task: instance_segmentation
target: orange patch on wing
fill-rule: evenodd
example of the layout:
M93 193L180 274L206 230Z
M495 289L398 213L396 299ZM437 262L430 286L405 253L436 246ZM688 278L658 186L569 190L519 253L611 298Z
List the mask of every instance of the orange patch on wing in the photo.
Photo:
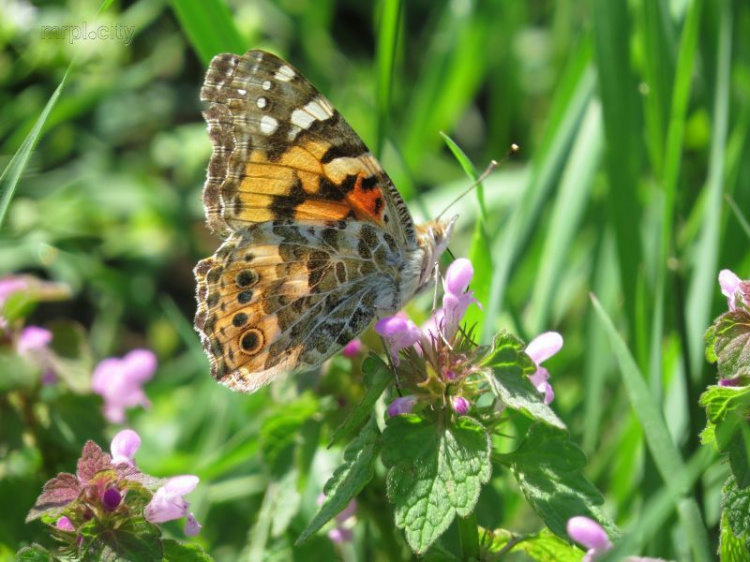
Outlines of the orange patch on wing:
M379 186L365 189L363 183L364 176L361 174L357 176L353 190L347 195L346 199L355 211L355 215L360 219L364 218L378 223L382 221L385 208L385 202L382 190Z
M312 199L302 203L295 208L295 217L299 219L314 218L328 220L337 220L344 219L352 209L350 205L344 202L317 200Z

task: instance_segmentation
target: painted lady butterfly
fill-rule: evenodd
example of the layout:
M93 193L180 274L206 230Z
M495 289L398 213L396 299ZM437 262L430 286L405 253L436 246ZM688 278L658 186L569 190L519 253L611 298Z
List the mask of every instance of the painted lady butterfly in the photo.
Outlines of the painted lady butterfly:
M360 334L375 317L396 313L415 295L432 284L434 266L447 245L455 221L431 221L416 228L405 203L375 157L332 105L292 66L268 52L253 50L242 56L221 53L211 61L200 97L211 105L204 114L213 146L203 197L209 227L225 239L214 255L197 263L196 270L198 308L194 323L211 362L212 376L235 390L251 393L286 372L314 368Z

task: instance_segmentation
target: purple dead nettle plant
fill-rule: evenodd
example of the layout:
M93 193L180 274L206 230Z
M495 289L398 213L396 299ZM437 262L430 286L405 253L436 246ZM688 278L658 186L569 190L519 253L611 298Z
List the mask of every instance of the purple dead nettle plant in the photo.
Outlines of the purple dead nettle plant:
M482 307L468 288L474 273L469 259L459 258L448 267L443 284L444 293L441 307L434 311L426 323L420 328L403 313L381 319L375 326L375 330L386 340L393 363L398 369L400 388L408 394L395 399L388 408L388 416L409 413L419 408L440 402L458 416L467 415L484 389L479 382L484 378L471 376L483 373L482 363L492 350L488 347L479 347L472 341L471 334L460 326L468 308L473 304ZM550 373L540 364L562 349L563 339L557 332L547 332L532 340L525 351L537 366L536 372L529 378L548 405L554 397L554 393L548 381Z
M613 545L605 531L599 523L587 517L581 516L577 516L569 519L567 523L567 528L568 534L572 540L584 546L587 550L581 562L594 562L608 551L612 549ZM624 559L628 562L665 562L659 558L639 557L631 557Z
M99 534L110 536L138 527L137 521L158 524L185 517L185 535L196 535L201 526L188 511L189 503L182 497L195 489L199 478L191 474L164 479L159 479L143 473L136 466L134 458L142 440L134 430L126 429L116 434L111 443L111 454L105 452L91 440L85 445L75 474L62 473L46 483L42 493L27 517L27 522L41 517L49 525L56 537L69 547L75 549L87 547L86 541L95 541Z

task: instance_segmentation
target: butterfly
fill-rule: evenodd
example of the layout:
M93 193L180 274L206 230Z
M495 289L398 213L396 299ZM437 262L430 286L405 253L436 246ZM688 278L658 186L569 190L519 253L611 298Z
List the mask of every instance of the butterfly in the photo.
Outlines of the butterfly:
M404 201L378 161L331 103L289 63L266 51L252 50L243 55L221 54L212 59L201 92L201 100L210 103L204 114L213 148L202 196L209 228L224 239L216 253L195 266L198 306L194 324L210 360L212 377L236 391L253 392L287 372L313 369L363 332L374 318L397 312L414 296L432 284L434 267L450 238L455 220L434 220L416 227Z

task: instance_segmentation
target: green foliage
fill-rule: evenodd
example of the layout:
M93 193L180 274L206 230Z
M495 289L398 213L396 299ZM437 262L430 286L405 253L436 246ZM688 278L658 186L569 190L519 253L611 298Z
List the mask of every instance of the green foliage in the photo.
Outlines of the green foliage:
M388 469L388 492L391 502L395 504L395 524L406 531L406 540L416 553L424 552L448 527L456 516L465 517L472 512L479 496L481 485L488 481L491 473L490 458L490 439L486 431L477 421L467 417L461 417L455 425L449 425L411 415L402 415L390 419L383 435L383 462Z
M580 562L583 553L579 549L547 530L543 530L535 534L519 536L503 530L496 531L485 531L483 535L482 548L488 555L497 554L504 554L514 552L526 554L530 559L540 562ZM488 560L495 558L488 556Z

